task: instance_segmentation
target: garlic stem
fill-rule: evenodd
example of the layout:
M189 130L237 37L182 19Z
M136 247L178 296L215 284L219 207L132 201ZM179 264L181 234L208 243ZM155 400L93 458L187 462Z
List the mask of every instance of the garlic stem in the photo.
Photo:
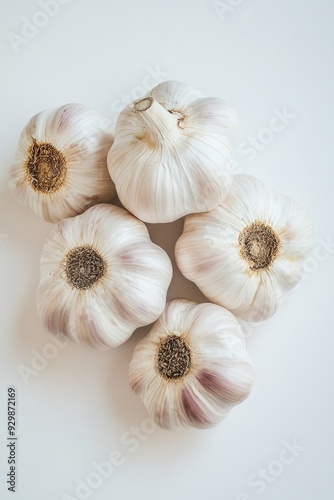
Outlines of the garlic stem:
M175 139L175 135L178 130L178 124L179 118L176 114L172 113L166 109L164 107L151 97L146 97L135 102L133 107L133 111L140 114L139 115L145 124L150 135L154 141L158 143L172 137Z

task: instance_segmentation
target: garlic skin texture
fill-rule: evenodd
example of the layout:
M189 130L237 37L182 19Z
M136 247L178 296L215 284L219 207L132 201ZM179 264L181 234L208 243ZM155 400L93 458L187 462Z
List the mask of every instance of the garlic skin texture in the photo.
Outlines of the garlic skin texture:
M177 265L184 276L195 283L205 296L213 302L223 306L242 319L255 322L267 319L273 315L281 301L284 293L295 288L302 278L303 264L313 247L314 238L311 220L301 207L287 196L274 192L253 176L245 175L236 175L228 196L222 204L210 212L186 217L183 233L177 242L175 252Z
M129 380L132 390L141 397L150 415L159 426L170 431L189 426L197 428L210 428L225 418L232 407L241 402L249 395L254 382L254 370L245 348L245 340L240 326L234 316L224 308L210 303L199 304L183 299L173 299L167 305L162 315L152 328L148 335L140 341L136 347L130 365Z
M145 225L123 209L109 204L101 204L90 208L84 214L60 221L51 232L43 248L41 259L41 270L40 281L37 292L37 308L38 314L45 327L55 335L65 336L75 341L101 349L115 347L127 340L136 328L150 323L156 320L164 309L167 290L172 277L172 265L165 251L151 241Z
M232 181L231 164L232 149L238 127L238 119L236 113L220 98L206 97L182 82L168 81L160 84L154 88L143 98L125 107L120 114L116 125L115 142L108 155L108 166L111 177L115 183L118 195L123 205L141 220L150 223L164 223L173 221L187 214L206 211L215 207L226 197Z
M113 136L110 130L103 128L104 118L99 113L81 104L68 104L58 108L40 112L31 119L21 133L18 150L9 173L9 186L21 203L27 206L38 215L49 222L57 222L65 218L80 214L93 205L103 202L109 202L116 194L115 187L109 175L107 167L107 154L113 143Z

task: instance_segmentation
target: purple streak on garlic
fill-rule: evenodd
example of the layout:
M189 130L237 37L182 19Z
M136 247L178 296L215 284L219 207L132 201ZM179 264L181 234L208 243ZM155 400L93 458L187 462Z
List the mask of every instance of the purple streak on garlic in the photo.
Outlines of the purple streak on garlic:
M176 245L175 253L177 265L184 276L195 283L205 296L213 302L223 306L242 319L252 321L262 321L273 315L281 301L284 293L296 287L302 277L303 265L312 248L314 239L312 223L301 207L288 197L274 192L254 177L246 175L236 175L230 191L223 203L210 212L186 216L184 230Z
M84 214L63 220L52 230L43 248L41 259L41 275L37 295L37 307L40 318L47 329L56 335L62 335L78 342L102 349L118 346L128 339L136 328L149 324L156 320L164 309L167 290L172 277L172 268L171 263L165 251L153 243L144 224L126 211L113 205L101 204L88 209Z
M148 335L137 344L130 366L129 377L130 386L142 399L150 415L160 427L171 430L190 426L198 428L212 427L224 419L232 407L244 400L250 393L254 378L254 370L245 348L245 340L238 322L232 314L222 307L209 303L197 304L184 299L173 299L167 304L163 313L153 326Z
M116 193L114 184L110 178L107 167L107 154L113 143L113 135L110 130L103 128L103 115L81 104L68 104L59 108L40 112L31 119L21 133L18 150L9 174L9 186L21 203L26 205L38 215L49 222L57 222L64 218L73 216L81 213L94 204L110 201Z

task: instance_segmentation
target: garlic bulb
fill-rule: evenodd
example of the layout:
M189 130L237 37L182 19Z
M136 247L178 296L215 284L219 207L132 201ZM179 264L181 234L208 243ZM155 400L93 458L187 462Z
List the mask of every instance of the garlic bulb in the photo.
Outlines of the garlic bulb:
M120 114L116 125L115 142L108 155L108 166L111 177L115 183L118 195L123 205L131 212L145 222L154 223L171 222L187 214L207 211L218 205L227 194L232 180L231 169L231 152L238 125L237 115L219 98L204 98L199 92L180 82L169 81L161 83L150 91L147 96L127 106Z
M179 268L185 277L194 282L198 287L210 300L227 308L234 314L245 320L262 321L273 315L285 292L294 288L301 280L304 261L312 249L313 243L313 228L310 220L301 207L287 196L278 194L268 188L254 177L246 175L236 175L229 194L222 204L210 212L187 216L185 222L184 231L176 245L176 260Z
M120 345L131 335L136 328L154 322L163 311L166 299L166 293L172 277L172 265L166 253L151 241L145 225L123 209L112 205L102 204L91 208L81 215L63 220L55 226L44 246L41 258L41 276L37 294L37 307L39 316L47 329L56 335L64 335L80 343L86 343L101 349Z
M113 134L101 126L104 118L97 112L79 104L67 104L57 109L47 110L39 113L32 118L21 133L18 150L9 174L9 186L22 204L26 205L41 217L50 222L57 222L65 218L82 213L89 207L98 203L110 201L115 196L115 187L109 176L107 166L107 154L113 142Z
M139 342L135 349L130 366L129 378L130 386L142 399L150 415L159 426L169 430L190 426L201 428L211 427L221 421L228 413L231 408L245 399L250 393L253 383L254 375L253 366L245 349L245 340L238 322L230 312L219 306L209 303L197 304L184 299L173 299L167 305L162 315L152 328L148 335Z

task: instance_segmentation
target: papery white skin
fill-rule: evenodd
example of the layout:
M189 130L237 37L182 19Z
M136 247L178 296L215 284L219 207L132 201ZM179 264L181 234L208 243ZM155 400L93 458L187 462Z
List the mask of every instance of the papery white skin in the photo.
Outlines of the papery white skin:
M107 155L114 139L111 131L104 127L105 120L101 114L81 104L67 104L56 109L46 110L35 115L28 123L20 135L19 147L9 174L9 186L21 203L26 205L38 215L49 222L58 222L64 218L73 216L81 213L91 206L103 202L110 201L116 193L114 184L110 178L107 167ZM28 151L34 140L38 143L49 143L62 153L66 161L67 172L64 184L55 193L44 193L34 190L27 178L25 165L28 157Z
M303 209L289 197L275 192L254 177L246 175L236 175L230 191L223 204L210 212L186 217L183 233L177 242L175 251L177 264L184 276L195 283L205 296L212 301L225 307L242 319L256 322L267 319L275 313L284 293L294 288L301 280L304 262L312 249L314 240L313 227L310 219ZM240 232L256 220L270 226L279 238L280 246L277 256L268 268L253 271L246 260L241 256L238 241Z
M130 365L129 378L130 386L142 399L150 415L158 425L165 429L172 430L190 426L198 428L212 427L224 419L232 407L241 402L249 395L254 381L254 370L245 348L245 340L239 324L233 315L223 307L208 303L199 304L183 299L173 299L167 305L162 315L152 328L148 335L139 342L135 349ZM159 373L156 363L156 355L160 341L170 335L180 336L190 348L191 356L191 366L189 371L182 379L167 380Z
M207 211L218 205L227 194L232 181L231 166L232 149L238 126L238 120L235 112L221 99L212 97L204 98L201 93L180 82L169 81L161 83L150 91L146 97L153 98L153 104L145 111L135 112L136 102L126 106L120 114L116 125L115 142L108 155L108 166L111 177L115 183L118 195L123 205L141 220L151 223L163 223L173 221L187 214ZM178 126L180 115L185 117L180 123L182 127Z
M122 208L111 205L103 204L94 206L81 215L63 220L52 230L41 254L41 275L37 295L37 307L39 316L46 328L56 335L64 335L80 343L85 343L101 349L118 346L128 339L136 328L150 323L156 320L164 309L167 290L172 277L172 265L165 251L151 241L146 226ZM67 281L62 260L71 249L90 244L103 258L107 264L106 274L90 288L85 290L74 288Z

